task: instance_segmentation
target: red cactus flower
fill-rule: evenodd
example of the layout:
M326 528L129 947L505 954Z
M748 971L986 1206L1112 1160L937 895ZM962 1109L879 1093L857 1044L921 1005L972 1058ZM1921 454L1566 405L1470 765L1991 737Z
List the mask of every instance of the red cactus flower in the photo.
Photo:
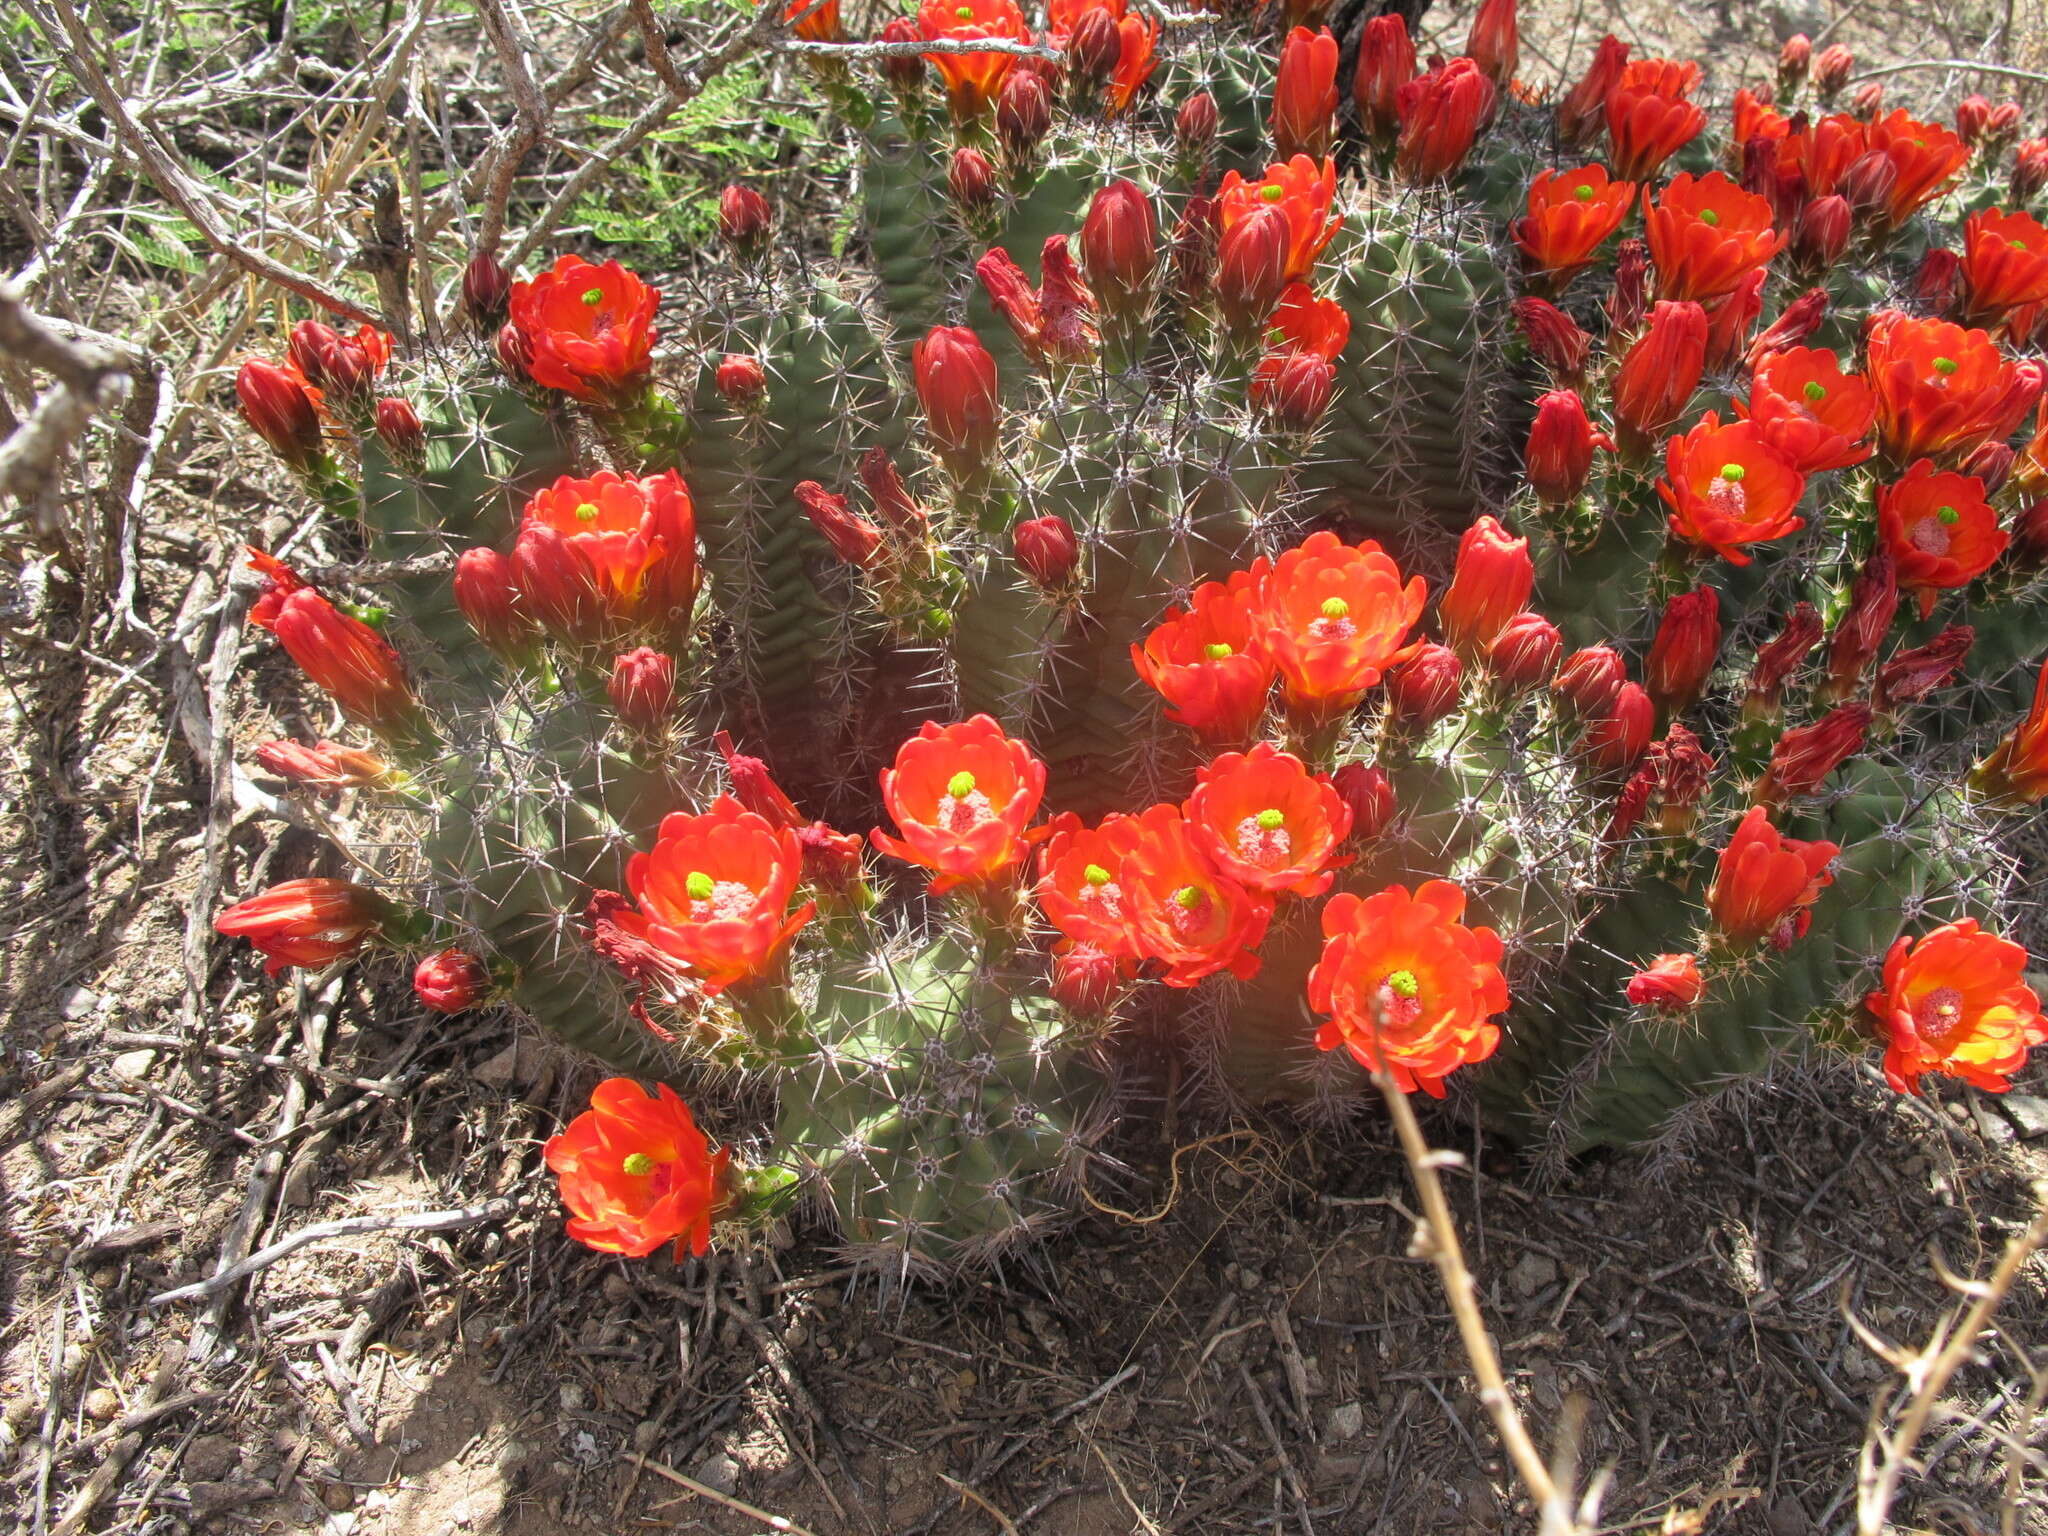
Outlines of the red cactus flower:
M1916 938L1900 936L1886 955L1882 990L1868 994L1865 1006L1881 1023L1888 1037L1883 1069L1890 1085L1900 1093L1919 1094L1921 1079L1929 1073L1956 1077L1986 1092L2004 1093L2032 1047L2048 1042L2048 1017L2043 1017L2040 998L2023 980L2029 957L2021 945L1981 930L1975 919L1963 918Z
M1157 226L1153 204L1140 187L1126 179L1118 179L1095 191L1080 231L1081 262L1089 285L1102 307L1112 313L1141 306L1150 294L1156 258Z
M594 266L573 254L563 254L552 268L531 280L513 283L510 301L511 320L525 346L524 370L536 384L563 392L584 403L621 408L633 402L643 391L650 371L659 293L614 260Z
M292 470L303 473L325 452L317 399L298 368L253 359L243 364L236 379L237 400L245 421Z
M1117 62L1108 80L1105 105L1110 116L1115 116L1127 111L1137 94L1149 80L1157 67L1157 46L1162 30L1161 23L1149 13L1128 12L1117 23L1119 45Z
M585 480L564 476L527 502L513 561L523 589L542 619L569 640L591 639L592 628L648 626L659 629L688 620L699 580L693 505L681 475L674 470L635 481L605 470ZM575 601L550 604L531 578L541 575L543 587L558 587L557 576L584 578ZM554 551L556 542L574 565L573 572L543 571L546 560L536 552L543 545ZM528 535L544 535L538 546Z
M1964 587L1990 567L2009 544L2009 535L2000 528L1998 515L1986 499L1982 480L1950 472L1937 472L1931 461L1921 460L1912 465L1901 480L1879 489L1877 497L1879 535L1894 555L1899 584L1916 595L1922 619L1931 614L1939 591Z
M1286 214L1289 230L1288 254L1284 270L1284 281L1308 280L1317 259L1341 225L1341 216L1332 215L1336 178L1334 161L1298 155L1283 163L1270 164L1263 180L1249 183L1235 170L1226 172L1218 192L1220 225L1226 240L1234 227L1247 220L1260 207L1273 207Z
M1698 966L1696 957L1688 953L1659 954L1650 964L1638 970L1629 980L1625 992L1630 1005L1674 1013L1687 1013L1697 1005L1705 990L1705 983Z
M2028 213L1987 208L1976 211L1966 220L1961 277L1968 299L1968 318L1987 323L1997 321L2016 309L2048 300L2048 231Z
M1657 488L1670 510L1668 525L1673 534L1700 548L1713 550L1737 566L1751 563L1745 546L1784 537L1806 526L1795 510L1803 493L1804 477L1766 443L1755 424L1737 421L1723 427L1717 414L1709 412L1686 436L1673 436L1667 443L1666 475Z
M1044 278L1042 290L1033 290L1027 277L1005 250L999 247L985 252L975 269L994 308L1005 318L1022 349L1039 364L1088 362L1094 357L1099 337L1093 319L1094 302L1074 267L1065 235L1054 235L1045 242L1041 265Z
M1590 262L1597 249L1620 225L1629 213L1636 190L1635 183L1610 180L1605 166L1591 164L1569 172L1544 170L1529 187L1526 216L1513 224L1511 232L1527 270L1563 279Z
M791 22L794 36L806 41L819 42L838 42L844 39L838 0L787 0L783 14L784 22Z
M1354 761L1341 766L1331 778L1332 786L1344 801L1351 816L1351 840L1356 844L1366 844L1379 837L1391 822L1398 808L1392 781L1382 768Z
M522 655L540 635L538 624L524 606L516 582L513 563L497 550L473 547L457 558L452 586L456 604L480 638L496 654L510 658Z
M1069 589L1080 563L1080 550L1073 528L1063 518L1049 514L1039 518L1021 521L1012 528L1013 555L1018 565L1037 586L1050 593L1059 593Z
M816 481L801 481L792 490L811 524L827 542L840 560L859 569L873 565L882 550L883 538L881 528L870 519L853 511L847 496L829 492Z
M1644 200L1647 237L1662 299L1707 301L1734 292L1752 270L1767 264L1785 244L1785 237L1772 229L1772 207L1766 199L1746 191L1717 170L1702 177L1681 174L1671 180L1653 204L1646 193Z
M1486 514L1468 528L1461 539L1452 581L1439 601L1439 621L1446 641L1468 664L1477 660L1509 621L1524 609L1534 585L1535 573L1526 538L1512 538L1496 519Z
M1830 114L1799 128L1782 139L1777 156L1780 170L1796 176L1798 190L1807 199L1825 199L1840 192L1849 168L1865 154L1869 146L1868 125L1847 114Z
M1736 90L1733 100L1731 140L1735 145L1746 147L1753 142L1768 140L1783 140L1791 130L1791 121L1773 108L1768 88L1761 95L1748 87Z
M2043 664L2029 712L1986 758L1972 770L1971 784L2001 803L2026 805L2048 797L2048 663Z
M1326 778L1312 774L1298 757L1261 741L1247 753L1226 753L1204 767L1182 811L1195 841L1219 870L1250 890L1270 896L1288 893L1310 899L1328 890L1336 868L1349 861L1336 853L1351 831L1351 809Z
M926 431L935 451L957 475L968 476L979 470L994 452L1000 428L997 366L970 327L933 327L913 349L913 371L917 393L926 417Z
M990 39L1029 43L1033 37L1015 0L923 0L916 17L920 34L926 41ZM993 52L926 54L924 58L945 80L950 110L956 121L967 122L984 116L1004 78L1016 64L1016 55Z
M1873 712L1869 704L1857 703L1840 705L1812 724L1786 730L1774 746L1767 771L1755 794L1760 802L1777 803L1787 798L1815 793L1830 774L1864 745Z
M1606 97L1604 109L1617 176L1642 183L1655 175L1669 157L1694 139L1705 124L1706 113L1689 99L1703 77L1698 63L1652 58L1627 61Z
M1766 268L1750 269L1734 292L1709 305L1709 328L1704 367L1710 372L1720 372L1731 368L1746 355L1749 334L1761 312L1763 291L1767 278Z
M458 947L450 947L425 957L416 966L413 977L414 994L424 1006L438 1013L455 1014L476 1007L488 997L492 989L492 980L487 966L476 956Z
M1938 320L1918 319L1898 311L1883 311L1869 322L1866 373L1875 395L1879 444L1893 462L1902 465L1924 457L1948 464L1961 460L1987 441L2007 438L2041 395L2044 375L2040 363L2009 361L1983 330L1969 330Z
M1586 72L1561 99L1556 112L1560 139L1567 148L1582 144L1596 133L1603 120L1609 96L1619 82L1629 62L1630 46L1608 33L1601 38Z
M1492 82L1503 89L1512 83L1519 58L1519 35L1516 0L1482 0L1469 33L1465 53Z
M1070 940L1122 961L1138 955L1137 940L1122 882L1125 861L1140 839L1139 819L1119 813L1108 816L1095 828L1086 828L1072 812L1054 818L1038 856L1039 877L1034 893L1046 917Z
M1747 947L1769 938L1783 949L1803 928L1807 911L1833 879L1831 867L1841 848L1825 840L1801 841L1784 837L1771 822L1768 812L1760 806L1749 809L1719 858L1716 875L1706 901L1715 927L1730 946Z
M1185 608L1175 608L1130 652L1138 675L1167 701L1167 717L1194 730L1206 740L1223 744L1245 743L1255 732L1264 713L1278 669L1263 645L1263 587L1268 565L1262 560L1250 570L1232 573L1227 582L1208 582L1195 587Z
M1394 162L1401 177L1413 184L1439 180L1456 172L1469 154L1480 127L1493 116L1498 95L1493 83L1470 58L1456 58L1401 86L1396 97L1400 125Z
M388 900L367 887L342 880L316 877L284 881L219 913L213 922L216 931L229 938L246 938L266 959L266 972L275 977L288 967L321 968L355 954L367 940L377 936L396 910Z
M258 745L255 755L260 765L269 772L297 784L324 791L383 786L391 781L393 771L388 763L374 753L325 740L308 745L283 738Z
M1716 660L1721 638L1719 594L1711 586L1701 586L1670 599L1645 662L1645 678L1648 694L1666 718L1684 712L1698 697Z
M685 1247L699 1255L707 1249L712 1222L731 1198L728 1188L729 1150L713 1149L682 1100L664 1084L651 1099L633 1079L620 1077L603 1080L592 1091L590 1108L544 1145L544 1161L558 1178L561 1198L572 1214L566 1228L569 1237L599 1252L642 1258L673 1239L679 1259Z
M619 914L620 925L675 958L699 980L706 995L780 976L789 943L815 913L815 902L788 911L801 871L801 850L795 833L745 809L737 798L722 794L705 814L672 813L662 820L653 851L633 855L627 866L627 884L640 911Z
M314 684L327 693L350 719L382 734L406 735L417 726L420 709L398 654L375 629L343 611L268 555L250 549L249 564L271 576L273 589L251 607L250 622L270 631Z
M1893 173L1881 213L1881 222L1890 227L1896 227L1943 192L1969 161L1969 145L1942 125L1914 121L1903 111L1894 111L1868 124L1866 155L1880 157Z
M1465 925L1466 892L1451 882L1432 879L1413 891L1395 884L1366 899L1343 892L1326 903L1321 917L1326 944L1307 984L1310 1006L1328 1017L1315 1038L1320 1050L1345 1049L1368 1071L1386 1070L1400 1090L1444 1097L1443 1080L1459 1067L1488 1059L1498 1045L1501 1030L1491 1020L1509 1006L1509 991L1500 964L1505 947L1494 929Z
M642 645L618 656L607 684L608 699L621 721L636 731L651 734L661 731L668 723L674 706L676 665L673 657Z
M1261 602L1265 647L1280 672L1284 702L1290 710L1308 720L1328 720L1351 710L1397 658L1424 605L1427 585L1419 575L1403 582L1399 567L1371 540L1352 548L1325 529L1279 557L1265 582Z
M1340 301L1316 297L1306 283L1288 284L1267 323L1266 350L1252 378L1250 396L1254 405L1273 409L1279 384L1291 361L1306 358L1319 362L1326 377L1349 338L1350 318Z
M1284 40L1276 79L1269 125L1277 154L1284 160L1299 154L1319 158L1328 151L1335 127L1335 117L1340 101L1336 80L1339 52L1338 41L1326 26L1313 33L1305 27L1295 27Z
M1271 898L1250 891L1218 871L1203 852L1178 807L1160 803L1138 816L1135 841L1122 866L1121 883L1138 953L1167 967L1161 979L1169 986L1188 987L1224 969L1243 980L1257 973L1260 962L1255 950L1263 938L1272 912Z
M1360 35L1353 92L1359 118L1367 133L1378 142L1390 144L1399 128L1398 90L1416 76L1417 56L1405 19L1398 11L1371 17Z
M1047 768L1023 743L1010 739L992 717L978 714L967 721L943 726L929 720L898 750L893 767L880 774L883 800L901 835L893 838L876 828L870 836L878 851L933 871L932 891L939 895L959 885L989 885L1007 878L1024 860L1031 840L1026 831L1044 793Z
M1580 753L1585 764L1592 773L1616 779L1631 772L1649 749L1655 725L1655 707L1646 690L1635 682L1622 682L1604 713L1585 720Z
M1704 370L1709 324L1703 307L1691 301L1658 302L1650 312L1646 329L1625 354L1611 384L1614 413L1624 430L1645 438L1675 421L1691 397Z
M1538 398L1525 453L1525 473L1538 496L1547 506L1560 507L1575 501L1584 489L1592 467L1596 448L1614 451L1613 439L1593 428L1579 394L1571 390L1553 390Z
M1557 671L1563 654L1563 639L1558 627L1538 613L1524 612L1511 619L1488 646L1484 668L1501 694L1512 696L1546 685Z
M1762 356L1753 369L1750 399L1737 404L1737 413L1752 421L1765 442L1803 475L1844 468L1863 462L1874 451L1865 443L1874 422L1876 405L1872 390L1860 374L1844 373L1834 353L1823 348L1790 347Z
M289 360L309 385L353 411L367 406L375 381L385 372L395 339L372 325L364 322L352 336L318 321L309 319L292 328L287 349Z
M1925 645L1896 651L1880 668L1872 699L1874 708L1881 714L1895 714L1901 708L1921 701L1953 679L1974 647L1975 631L1968 625L1950 625Z

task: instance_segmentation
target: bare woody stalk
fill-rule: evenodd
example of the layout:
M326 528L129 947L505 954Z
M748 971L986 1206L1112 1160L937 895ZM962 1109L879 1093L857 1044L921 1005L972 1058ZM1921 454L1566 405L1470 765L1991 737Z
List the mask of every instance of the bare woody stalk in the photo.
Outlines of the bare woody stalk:
M1879 1337L1845 1308L1845 1315L1864 1343L1902 1375L1912 1394L1889 1432L1884 1423L1891 1394L1881 1394L1874 1404L1858 1464L1857 1536L1881 1536L1902 1478L1913 1465L1912 1455L1948 1382L1967 1357L2032 1256L2048 1242L2048 1185L2035 1186L2036 1212L2027 1226L2011 1238L1988 1279L1979 1281L1955 1276L1935 1261L1944 1284L1971 1301L1958 1317L1944 1318L1922 1349L1909 1352Z
M1383 1067L1372 1075L1386 1101L1424 1213L1411 1248L1435 1263L1478 1388L1477 1396L1488 1413L1520 1479L1538 1506L1542 1536L1573 1536L1582 1529L1571 1508L1568 1467L1560 1467L1563 1476L1553 1476L1515 1407L1477 1300L1477 1285L1465 1262L1453 1215L1437 1170L1464 1162L1457 1153L1431 1149L1405 1093Z

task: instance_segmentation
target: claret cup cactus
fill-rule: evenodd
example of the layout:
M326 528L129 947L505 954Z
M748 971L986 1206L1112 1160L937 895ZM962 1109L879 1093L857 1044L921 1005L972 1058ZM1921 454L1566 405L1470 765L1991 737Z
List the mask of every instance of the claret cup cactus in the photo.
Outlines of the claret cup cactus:
M428 1007L509 1003L616 1073L546 1152L581 1242L636 1255L808 1202L851 1250L900 1275L985 1260L1072 1210L1130 1075L1177 1051L1191 1108L1291 1105L1327 1123L1360 1105L1372 1072L1438 1097L1455 1076L1477 1115L1563 1172L1581 1149L1671 1144L1717 1096L1809 1054L1875 1052L1899 1092L1945 1078L2001 1090L2048 1031L2011 928L2017 874L1998 833L2048 797L2048 406L2048 232L2030 215L2048 148L2008 145L1974 113L1958 132L1865 102L1848 114L1789 49L1778 86L1738 91L1729 132L1709 131L1699 67L1602 42L1586 75L1548 92L1517 80L1512 5L1489 4L1463 55L1425 70L1398 15L1365 24L1349 82L1311 6L1281 26L1228 15L1162 29L1118 0L1057 0L1043 27L1007 0L931 5L884 28L888 41L999 39L1044 50L813 59L821 98L865 156L853 258L837 268L795 261L758 190L732 188L721 205L728 257L679 304L616 264L569 255L523 281L476 252L460 281L475 347L449 370L309 319L239 379L244 412L365 560L323 588L287 552L251 551L252 613L352 725L351 740L264 745L261 764L309 797L355 795L349 879L291 880L221 915L278 967L327 965L373 943L408 953ZM717 1148L690 1112L730 1078L768 1118ZM841 36L827 7L802 17L814 43Z

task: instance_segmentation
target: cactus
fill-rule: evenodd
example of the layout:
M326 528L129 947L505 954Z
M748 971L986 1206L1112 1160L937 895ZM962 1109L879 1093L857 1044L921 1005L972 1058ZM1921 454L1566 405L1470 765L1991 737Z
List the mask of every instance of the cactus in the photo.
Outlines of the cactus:
M1271 44L1220 18L1158 38L1105 0L1066 68L959 66L944 116L922 66L890 60L887 90L833 60L820 90L862 140L860 233L843 265L779 250L765 201L734 188L722 206L732 260L682 298L683 389L653 377L653 292L630 273L569 258L518 288L481 255L465 282L482 352L387 368L383 342L301 326L289 369L249 364L244 409L335 518L361 528L371 604L315 591L269 556L254 613L380 749L272 744L264 763L315 791L353 787L377 805L378 836L349 850L379 888L311 880L222 916L281 964L323 964L370 942L417 955L431 1007L501 999L623 1074L698 1085L732 1073L769 1113L742 1166L709 1148L678 1101L601 1088L589 1114L654 1137L612 1167L617 1135L579 1120L549 1151L585 1240L629 1251L810 1202L852 1254L899 1278L985 1262L1069 1212L1109 1124L1125 1040L1170 1040L1195 1103L1250 1111L1285 1100L1327 1125L1357 1114L1372 1070L1437 1095L1458 1072L1479 1115L1562 1170L1586 1147L1673 1144L1719 1094L1806 1055L1887 1043L1886 1072L1907 1089L1934 1071L1997 1087L2048 1029L2033 1001L1968 1023L1895 978L1928 928L2003 975L2015 871L1992 847L2003 812L2048 790L2047 719L1969 769L2026 706L2041 647L2044 448L2011 449L2041 368L2012 357L2036 332L1978 260L1942 289L1941 214L1984 202L1990 157L1955 198L1905 206L1960 166L1859 172L1857 207L1777 237L1819 194L1777 184L1770 154L1734 157L1775 202L1708 175L1640 199L1579 151L1600 112L1507 99L1471 59L1363 87L1343 191L1332 160L1259 153L1268 92L1277 136L1323 148L1340 126L1272 81ZM1716 163L1675 65L1614 86L1644 96L1606 153L1638 178ZM1867 363L1793 350L1829 334L1814 288L1872 336ZM2007 347L1903 318L1899 303L1993 315ZM957 35L1017 37L1003 0L983 0ZM1867 154L1954 156L1926 125ZM1658 267L1654 309L1643 254L1610 238L1640 216Z

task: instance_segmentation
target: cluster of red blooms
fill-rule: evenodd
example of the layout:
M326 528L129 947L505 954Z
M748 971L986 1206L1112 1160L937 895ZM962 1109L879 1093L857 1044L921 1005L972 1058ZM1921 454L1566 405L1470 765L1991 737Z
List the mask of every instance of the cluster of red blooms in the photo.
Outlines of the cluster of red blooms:
M993 51L937 52L889 60L886 71L900 92L915 93L925 63L942 76L952 117L963 125L984 121L993 109L1000 125L1049 124L1049 101L1065 89L1083 103L1098 101L1112 115L1126 111L1156 69L1160 23L1150 13L1131 8L1125 0L1051 0L1047 28L1039 41L1061 56L1055 59ZM879 38L886 42L971 42L983 39L1029 45L1035 38L1016 0L923 0L915 18L897 16L884 27ZM1043 135L1046 126L1038 126L1032 140Z

